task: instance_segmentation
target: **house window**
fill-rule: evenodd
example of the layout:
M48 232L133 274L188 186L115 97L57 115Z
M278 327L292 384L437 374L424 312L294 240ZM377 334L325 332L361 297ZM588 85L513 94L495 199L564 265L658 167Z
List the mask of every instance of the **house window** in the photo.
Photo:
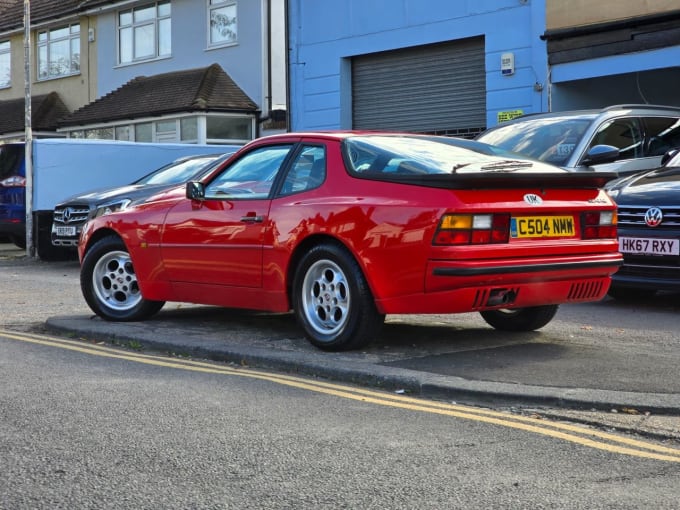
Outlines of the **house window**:
M10 87L11 83L11 66L10 43L9 41L0 42L0 88Z
M168 120L155 122L155 141L159 143L171 143L177 141L177 121L173 119L174 120Z
M153 142L153 127L152 123L144 123L142 124L137 124L134 126L135 130L135 142Z
M171 55L171 1L162 1L118 12L119 63L124 64Z
M251 117L208 116L206 120L206 138L209 143L219 143L224 140L243 141L251 140L253 138L252 119Z
M115 140L133 141L132 136L132 130L130 125L115 126Z
M237 3L233 0L209 0L209 38L209 46L219 46L237 43Z
M84 130L84 138L89 139L101 139L110 140L114 139L114 133L113 128L98 128L94 129L88 129Z
M80 24L74 24L56 29L43 30L38 32L38 50L37 54L38 66L38 79L43 80L78 74L80 70Z
M198 140L198 119L195 117L184 117L180 119L180 138L182 142L189 142L196 143Z
M139 142L166 143L207 143L212 144L235 143L245 143L253 139L254 123L253 117L248 117L233 115L192 116L188 115L176 118L167 118L145 122L127 123L87 128L68 131L68 136L72 138L103 139L110 139Z

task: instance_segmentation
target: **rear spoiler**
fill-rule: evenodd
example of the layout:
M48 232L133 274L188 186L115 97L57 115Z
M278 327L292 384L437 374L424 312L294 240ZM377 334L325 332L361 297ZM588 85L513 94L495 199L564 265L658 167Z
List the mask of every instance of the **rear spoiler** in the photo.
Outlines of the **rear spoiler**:
M529 172L523 171L518 173L504 172L484 172L445 174L431 174L409 175L370 173L354 174L360 178L396 183L448 189L519 189L528 188L595 189L603 188L606 183L618 177L616 172L579 171L554 173L542 172Z

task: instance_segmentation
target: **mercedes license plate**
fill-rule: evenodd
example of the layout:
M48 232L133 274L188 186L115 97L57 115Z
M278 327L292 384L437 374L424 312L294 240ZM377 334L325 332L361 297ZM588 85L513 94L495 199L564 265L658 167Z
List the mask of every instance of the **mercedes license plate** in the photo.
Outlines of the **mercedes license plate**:
M55 227L55 233L59 236L75 236L76 234L76 227L74 226L59 226Z

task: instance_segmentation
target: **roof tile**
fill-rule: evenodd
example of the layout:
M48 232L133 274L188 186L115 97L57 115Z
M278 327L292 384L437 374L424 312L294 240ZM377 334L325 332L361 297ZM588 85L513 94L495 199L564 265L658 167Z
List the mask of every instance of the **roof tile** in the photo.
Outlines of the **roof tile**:
M80 9L81 0L32 0L30 5L31 25L44 22L77 13ZM21 0L0 0L0 31L9 31L23 27L24 2Z
M163 115L174 113L199 111L259 113L258 106L228 75L217 63L208 67L167 73L147 77L143 76L136 77L112 92L79 109L59 122L59 126L71 126Z
M70 112L56 92L52 92L44 95L36 95L31 97L31 119L32 129L43 131L52 131L56 130L58 120L69 114ZM25 129L25 102L24 98L0 101L0 134L20 132Z

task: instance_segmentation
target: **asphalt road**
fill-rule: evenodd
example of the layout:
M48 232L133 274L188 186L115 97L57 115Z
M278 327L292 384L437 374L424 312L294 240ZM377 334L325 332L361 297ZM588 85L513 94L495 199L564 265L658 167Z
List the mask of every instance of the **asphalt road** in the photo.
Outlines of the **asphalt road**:
M76 341L52 336L0 331L0 473L0 508L9 510L100 509L438 509L457 508L676 509L679 495L680 449L671 444L535 417L441 402L233 365L128 351L95 342Z
M0 280L3 290L13 298L5 301L0 326L24 331L44 326L84 338L108 339L125 346L233 362L366 385L431 398L501 407L515 406L559 409L564 414L573 410L595 410L607 412L615 423L625 417L620 427L646 428L673 437L680 437L677 415L680 416L680 379L676 378L680 359L680 339L676 329L680 295L664 294L646 302L624 303L607 300L597 303L562 306L555 320L537 333L511 334L498 332L487 326L477 314L438 316L389 316L381 337L364 351L345 353L322 353L306 342L290 314L262 314L170 303L154 319L141 323L108 323L93 317L80 295L77 262L48 263L24 257L22 251L0 248ZM663 424L653 421L663 415Z

